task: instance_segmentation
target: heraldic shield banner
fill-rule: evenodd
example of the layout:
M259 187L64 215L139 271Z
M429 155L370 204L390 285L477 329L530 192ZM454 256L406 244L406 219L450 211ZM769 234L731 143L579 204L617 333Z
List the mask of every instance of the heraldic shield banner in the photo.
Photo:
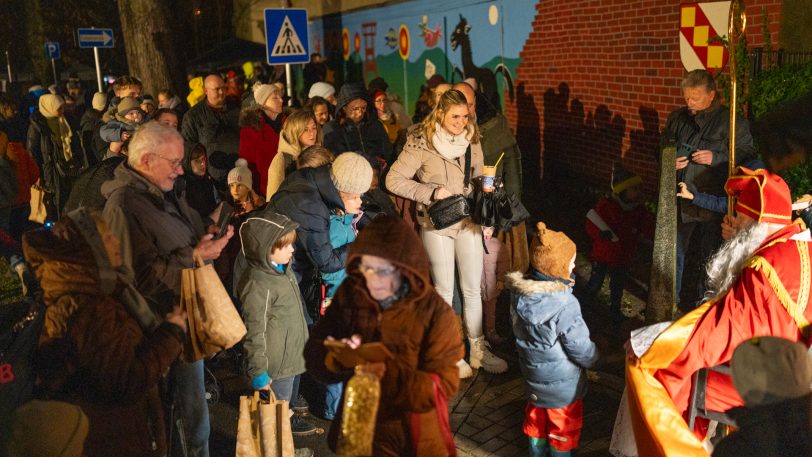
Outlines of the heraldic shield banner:
M680 54L682 63L687 71L699 69L705 69L716 75L725 67L729 57L727 48L722 42L714 39L728 36L728 17L730 5L730 1L722 1L720 2L686 3L681 5L680 24Z

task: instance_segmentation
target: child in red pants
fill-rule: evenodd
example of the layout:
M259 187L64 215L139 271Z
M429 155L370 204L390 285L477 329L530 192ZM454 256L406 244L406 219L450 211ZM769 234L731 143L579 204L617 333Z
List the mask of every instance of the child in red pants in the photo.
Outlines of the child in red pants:
M531 267L527 273L515 272L506 275L506 285L511 291L511 317L521 369L529 391L529 398L523 430L530 440L530 457L569 456L578 445L582 423L582 399L586 392L587 381L585 369L593 366L599 356L596 346L590 339L588 329L581 315L580 306L572 291L576 246L565 234L547 229L543 221L537 224L538 232L531 245Z

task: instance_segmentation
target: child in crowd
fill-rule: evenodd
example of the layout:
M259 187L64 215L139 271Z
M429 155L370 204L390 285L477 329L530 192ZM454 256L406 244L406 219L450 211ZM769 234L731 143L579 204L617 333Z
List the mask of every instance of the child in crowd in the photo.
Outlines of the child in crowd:
M110 143L110 151L117 153L121 151L138 126L145 122L146 117L144 111L142 111L140 102L134 97L123 97L116 106L116 112L113 119L102 126L100 130L100 136L105 142Z
M654 229L654 218L641 204L643 195L640 189L642 182L640 177L627 171L618 164L614 164L612 176L612 194L599 200L595 208L587 213L586 230L593 241L590 257L592 262L592 272L585 290L593 299L602 286L606 273L610 274L610 313L613 321L620 322L625 318L620 309L629 268L632 264L641 235L651 240Z
M185 183L185 188L186 200L190 207L196 210L204 221L208 221L210 216L222 199L224 190L208 172L208 156L205 147L201 144L196 144L192 147L188 157L188 162L185 163L185 172L182 179Z
M229 188L229 201L234 208L235 216L241 216L265 205L265 199L258 195L252 188L252 174L245 159L241 158L236 161L235 166L229 173L227 180Z
M526 415L523 430L530 440L530 457L539 457L549 455L554 457L569 456L578 445L582 426L583 406L582 402L587 386L586 368L592 367L598 359L598 351L589 336L589 331L582 317L579 304L572 291L576 246L565 234L547 229L542 221L537 226L538 232L531 244L531 268L527 273L513 272L506 275L506 284L511 292L511 317L521 369L529 391L529 401L525 410Z
M278 400L292 401L298 397L300 375L306 371L303 351L308 335L301 296L295 275L289 264L293 255L297 224L285 216L275 213L263 213L247 219L239 229L239 237L248 267L238 279L236 287L242 306L242 314L247 330L244 342L248 375L255 390L272 390ZM294 434L308 434L315 431L315 427L305 421L298 414L292 417Z

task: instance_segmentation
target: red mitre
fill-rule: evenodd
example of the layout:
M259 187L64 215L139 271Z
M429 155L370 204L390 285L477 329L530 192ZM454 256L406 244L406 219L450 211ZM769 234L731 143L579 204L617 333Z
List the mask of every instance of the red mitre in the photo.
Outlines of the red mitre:
M757 222L767 222L787 225L792 222L792 204L790 191L784 180L778 175L772 173L765 169L750 170L744 167L738 167L736 174L730 177L726 182L725 189L730 198L735 198L736 202L734 207L737 212L743 213Z

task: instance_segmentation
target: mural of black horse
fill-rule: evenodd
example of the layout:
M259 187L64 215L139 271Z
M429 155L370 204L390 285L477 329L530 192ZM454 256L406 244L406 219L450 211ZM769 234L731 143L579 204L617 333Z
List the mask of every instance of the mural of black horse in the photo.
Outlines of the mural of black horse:
M477 82L480 91L496 106L500 106L498 91L495 74L500 74L505 78L510 100L514 100L514 88L512 78L509 69L502 63L498 64L493 71L489 69L476 66L473 61L472 54L471 42L469 37L471 28L466 19L460 13L460 21L456 26L450 38L452 50L456 50L460 46L461 58L463 67L462 69L464 78L474 78Z

